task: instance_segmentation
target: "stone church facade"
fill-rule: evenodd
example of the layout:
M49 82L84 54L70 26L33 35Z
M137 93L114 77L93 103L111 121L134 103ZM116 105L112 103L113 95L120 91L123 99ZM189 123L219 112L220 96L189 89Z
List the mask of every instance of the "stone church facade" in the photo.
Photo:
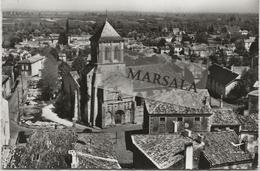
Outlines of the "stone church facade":
M89 125L104 128L111 126L113 126L130 123L141 124L143 123L143 106L139 104L136 104L136 98L133 89L132 81L127 78L127 73L126 66L124 62L124 41L107 20L106 20L101 28L90 38L91 44L91 60L87 67L86 81L88 101L84 102L85 112L80 114L83 121Z

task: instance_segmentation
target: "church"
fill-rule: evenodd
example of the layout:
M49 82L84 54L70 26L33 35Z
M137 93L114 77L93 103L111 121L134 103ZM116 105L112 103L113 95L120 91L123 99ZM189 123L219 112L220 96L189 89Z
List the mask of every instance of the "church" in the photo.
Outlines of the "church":
M65 87L70 90L71 89L70 93L71 113L74 113L72 120L76 122L82 122L87 125L95 127L104 128L125 124L144 124L145 100L151 98L154 100L154 95L166 94L174 89L179 93L188 93L197 92L195 85L191 79L186 78L187 72L172 62L168 63L149 64L147 65L126 66L126 63L124 53L124 40L116 31L106 19L101 28L90 38L91 46L91 53L89 61L85 68L84 74L80 76L81 84L77 81L79 77L74 72L70 72L72 82L76 82Z
M143 105L138 98L134 96L132 81L127 78L127 69L124 60L124 40L115 30L107 20L106 20L100 29L90 38L91 44L91 58L87 68L86 77L87 93L88 99L85 103L85 113L80 115L81 120L88 123L88 125L102 128L129 123L136 124L143 124Z

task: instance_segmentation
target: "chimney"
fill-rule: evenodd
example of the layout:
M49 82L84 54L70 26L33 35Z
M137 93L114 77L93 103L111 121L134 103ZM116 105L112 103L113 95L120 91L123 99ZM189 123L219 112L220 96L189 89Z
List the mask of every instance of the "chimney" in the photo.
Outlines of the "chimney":
M249 110L244 110L243 114L244 116L248 116L249 114Z
M178 131L178 121L173 121L173 127L174 131L172 132L177 133Z
M231 131L233 130L229 127L224 128L227 130L225 131Z
M185 144L185 169L193 169L193 144L191 143L187 143L189 144Z
M220 102L220 108L223 108L223 95L221 95Z
M245 152L247 151L248 146L248 142L247 137L244 137L240 144L241 144L240 147L241 150Z
M75 150L69 150L68 153L72 155L72 159L71 168L75 168L73 169L77 168L79 163L78 162L78 158Z
M231 66L231 71L234 72L234 65Z
M198 134L197 142L199 143L203 143L204 139L204 136L200 134Z
M243 126L239 125L239 133L241 133L242 127Z
M185 129L183 135L184 133L184 136L188 137L192 137L191 136L192 131L187 129Z

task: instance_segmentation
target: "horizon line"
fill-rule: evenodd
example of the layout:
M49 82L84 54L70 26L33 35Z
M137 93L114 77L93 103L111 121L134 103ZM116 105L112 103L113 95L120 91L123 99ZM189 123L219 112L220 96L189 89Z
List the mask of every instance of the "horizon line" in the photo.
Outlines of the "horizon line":
M210 12L212 11L206 12L175 12L157 11L148 11L132 10L126 11L128 10L109 10L109 12L128 12L149 13L153 13L176 14L195 14L193 13L200 14L259 14L259 11L255 12L251 11L253 12ZM43 10L35 9L2 9L2 12L16 11L20 12L24 11L29 12L100 12L105 13L105 9L104 11L102 10L53 10L41 9Z

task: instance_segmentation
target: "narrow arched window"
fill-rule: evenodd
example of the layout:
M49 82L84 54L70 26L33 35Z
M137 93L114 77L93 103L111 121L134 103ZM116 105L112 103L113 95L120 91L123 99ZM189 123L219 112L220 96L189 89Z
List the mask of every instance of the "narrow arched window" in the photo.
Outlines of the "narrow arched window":
M114 56L115 61L120 62L120 48L119 47L115 47L115 53L114 51L115 56L115 58Z
M110 49L111 48L107 47L105 49L105 60L107 61L111 60Z

